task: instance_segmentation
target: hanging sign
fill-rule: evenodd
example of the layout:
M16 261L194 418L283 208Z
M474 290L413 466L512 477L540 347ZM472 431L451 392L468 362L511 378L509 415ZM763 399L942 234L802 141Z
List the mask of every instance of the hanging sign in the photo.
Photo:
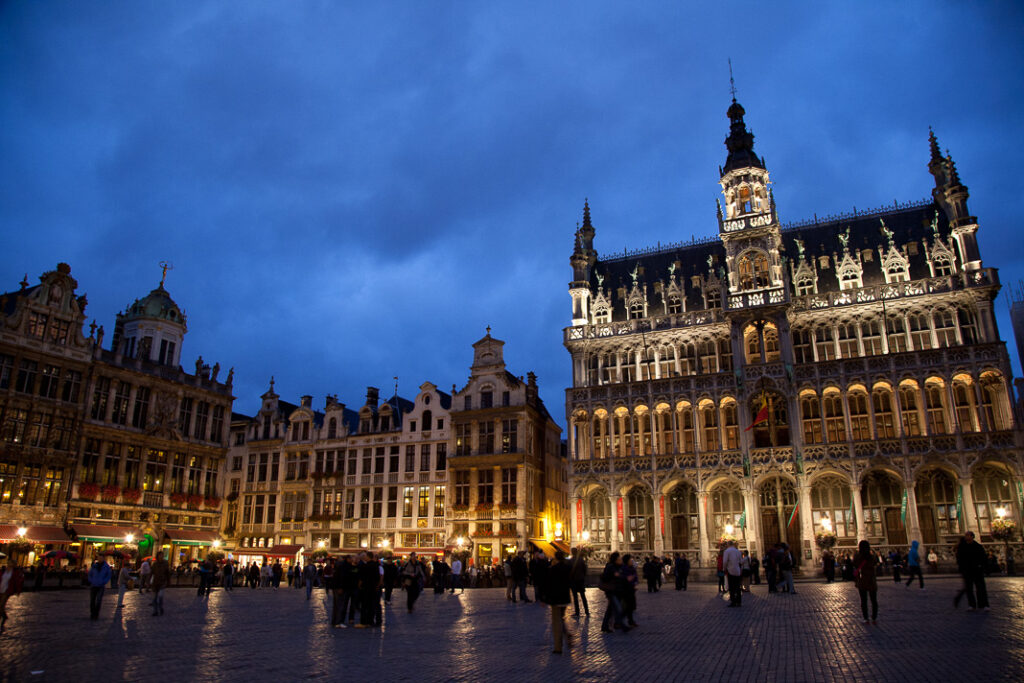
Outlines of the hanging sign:
M582 532L583 528L583 504L581 499L577 499L576 503L577 533Z

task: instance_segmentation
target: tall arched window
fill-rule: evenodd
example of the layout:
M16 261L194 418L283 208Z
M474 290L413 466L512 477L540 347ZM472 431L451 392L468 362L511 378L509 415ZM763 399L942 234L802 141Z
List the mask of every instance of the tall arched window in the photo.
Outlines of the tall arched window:
M901 414L901 422L904 436L922 436L922 430L920 421L919 404L918 396L919 392L917 385L914 383L900 385L899 391Z
M723 401L721 411L724 436L724 449L733 450L739 448L739 432L737 406L734 400Z
M952 389L955 414L961 432L974 432L980 430L974 405L974 389L970 382L970 378L954 378Z
M903 487L899 480L885 472L873 471L866 476L861 490L866 534L870 537L885 539L886 543L903 545L907 542L905 529L901 513Z
M652 547L651 531L653 527L653 504L651 496L641 487L635 487L629 491L626 500L627 508L626 531L626 539L627 547L634 549L648 549Z
M670 537L668 544L672 549L681 550L699 547L699 532L698 507L696 493L692 485L681 483L674 487L668 497L668 510Z
M993 464L986 464L977 468L973 473L971 485L979 528L982 534L991 534L991 522L998 518L1001 510L1005 517L1020 524L1020 512L1016 503L1012 476L1000 466Z
M892 391L888 385L880 384L874 387L872 394L872 400L874 405L875 415L875 425L877 438L894 438L896 434L895 430Z
M926 407L928 418L929 433L934 434L945 434L949 433L948 423L946 419L944 389L941 383L937 382L929 382L926 386Z
M952 477L944 470L933 468L923 472L916 478L915 491L918 507L918 515L922 536L922 542L928 545L939 543L944 537L957 535L960 531L958 520L956 500L956 486Z
M816 394L809 392L801 395L800 400L802 430L805 444L821 444L823 440L821 419L820 402Z
M737 524L745 508L742 493L738 483L731 481L725 481L715 486L710 495L712 531L714 540L720 538L725 532L725 527L728 523L734 527L733 535L738 536L742 533L742 529L738 528Z
M714 404L710 400L701 404L700 410L700 414L702 422L703 437L703 450L719 450L719 436L717 410Z
M840 443L846 441L845 422L841 397L838 391L834 391L824 394L823 401L826 429L827 436L829 443Z
M610 501L605 489L597 489L587 497L587 527L590 533L590 542L600 544L610 543L611 524Z
M336 418L332 417L328 422L327 438L336 438L337 434L337 422Z
M740 288L746 290L767 287L770 281L768 259L763 252L753 251L742 254L738 262L738 271L740 283Z
M1001 375L994 372L986 372L980 378L982 402L981 409L985 416L989 430L1005 430L1012 429L1012 414L1005 384Z
M852 434L852 439L856 441L870 440L873 438L871 433L868 409L868 398L866 393L862 388L848 392L847 399L850 412L850 419Z
M781 359L781 353L779 345L778 331L774 325L769 324L765 326L764 331L765 357L767 362L779 362Z
M820 478L813 484L811 492L812 512L812 526L816 530L821 529L821 520L826 517L830 520L834 533L841 538L856 537L856 525L851 512L851 492L848 483L837 475L828 475Z

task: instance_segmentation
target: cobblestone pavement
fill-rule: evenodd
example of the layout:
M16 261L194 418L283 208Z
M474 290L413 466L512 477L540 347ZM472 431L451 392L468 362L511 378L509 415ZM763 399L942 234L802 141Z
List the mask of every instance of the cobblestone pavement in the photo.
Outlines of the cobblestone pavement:
M629 633L601 634L599 625L605 601L596 589L589 589L593 617L567 620L578 635L577 646L562 655L552 654L549 609L535 604L507 604L503 589L477 589L454 596L423 593L413 614L406 613L403 594L396 592L382 629L330 629L322 590L308 603L299 589L217 590L205 602L185 587L168 592L164 617L151 617L147 595L129 593L124 609L115 611L116 592L107 592L99 622L88 619L88 591L72 590L21 594L7 604L11 619L0 641L0 679L18 681L109 680L240 680L357 679L435 681L519 680L642 681L698 680L755 681L1021 681L1024 677L1024 579L993 578L988 581L992 612L955 611L950 601L960 582L954 578L932 578L923 592L880 580L878 626L862 625L856 591L850 584L800 583L796 595L768 594L763 584L744 597L742 609L728 609L712 584L692 584L686 593L666 588L656 594L638 593L637 629Z

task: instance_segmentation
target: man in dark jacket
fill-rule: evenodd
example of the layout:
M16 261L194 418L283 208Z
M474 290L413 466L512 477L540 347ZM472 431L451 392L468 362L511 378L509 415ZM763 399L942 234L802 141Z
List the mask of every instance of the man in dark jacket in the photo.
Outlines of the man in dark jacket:
M380 600L381 575L379 565L371 553L367 552L363 556L359 565L358 572L360 599L360 622L355 628L366 628L374 626L375 619Z
M529 574L534 587L534 600L537 602L543 602L543 592L546 581L546 576L549 564L543 552L538 550L534 555L534 557L529 563Z
M358 594L359 572L358 567L353 556L344 556L340 562L335 565L335 580L341 587L341 602L337 614L338 619L333 625L343 628L346 621L350 622L354 619L354 615L358 605Z
M989 611L989 605L985 580L986 553L983 547L975 539L975 534L971 531L967 531L957 546L956 553L958 567L963 579L963 587L954 598L954 607L957 607L962 596L966 592L970 611L980 608Z
M542 580L543 584L540 594L545 602L551 607L552 630L554 641L553 653L562 653L563 639L571 648L572 644L572 637L565 628L564 619L564 614L569 602L572 569L566 559L565 554L561 551L555 551L555 562L549 566L545 566Z
M675 582L676 590L680 590L687 591L688 575L690 571L690 563L685 554L681 554L677 553L674 560Z
M384 562L383 566L384 596L384 603L390 606L393 589L398 579L398 568L392 558L387 558Z
M533 602L527 597L526 588L527 581L529 574L529 568L523 552L519 552L512 561L512 571L513 579L517 587L520 599L526 603ZM513 602L516 602L515 592L513 594Z

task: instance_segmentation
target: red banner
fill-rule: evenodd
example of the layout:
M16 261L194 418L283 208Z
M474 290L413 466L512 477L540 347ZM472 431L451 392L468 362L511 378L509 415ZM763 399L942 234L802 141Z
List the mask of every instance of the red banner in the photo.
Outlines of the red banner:
M581 534L584 528L583 521L583 504L581 499L577 499L576 504L576 520L577 518L576 533Z
M662 536L666 535L665 534L665 502L664 497L662 494L659 499L660 524Z
M624 533L624 509L623 498L620 496L617 500L617 507L618 529L620 533Z

